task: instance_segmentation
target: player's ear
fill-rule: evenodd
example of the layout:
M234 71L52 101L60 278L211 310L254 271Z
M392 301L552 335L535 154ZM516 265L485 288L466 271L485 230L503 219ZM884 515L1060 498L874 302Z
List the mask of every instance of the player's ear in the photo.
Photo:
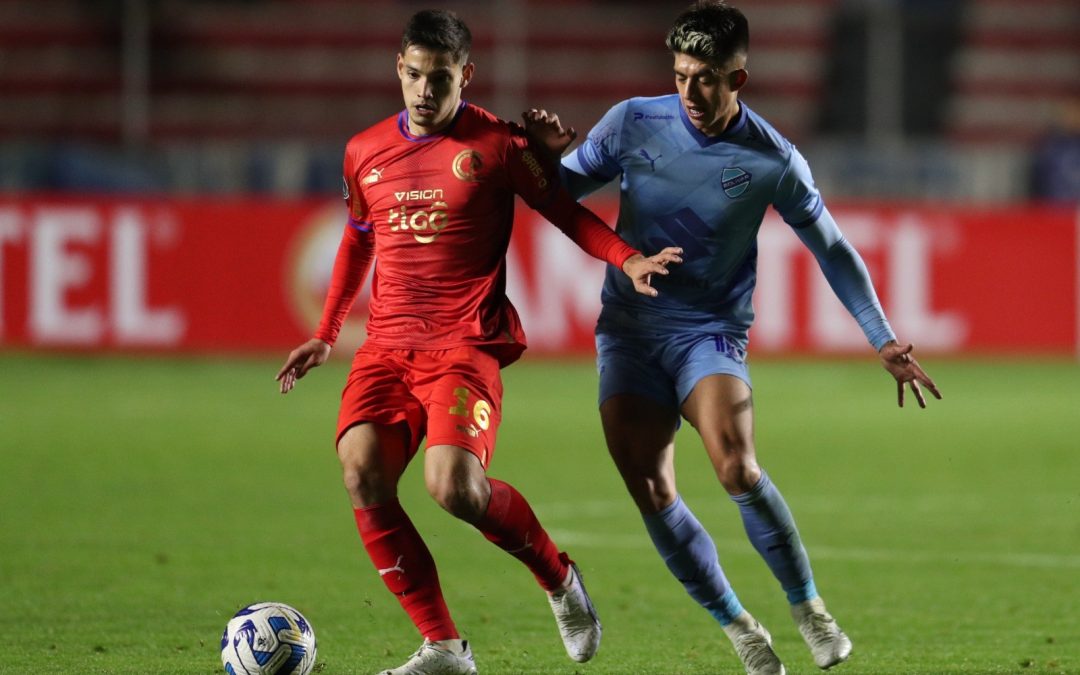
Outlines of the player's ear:
M748 79L748 71L743 68L739 68L730 72L728 76L729 78L729 86L732 91L738 91L745 85Z
M396 71L400 79L403 75L404 69L404 63L403 58L400 52L396 54Z
M748 79L748 72L744 69L738 69L729 73L728 78L729 88L733 91L738 91L745 85Z
M465 88L471 80L475 71L475 65L472 61L464 65L462 69L462 76L461 89Z

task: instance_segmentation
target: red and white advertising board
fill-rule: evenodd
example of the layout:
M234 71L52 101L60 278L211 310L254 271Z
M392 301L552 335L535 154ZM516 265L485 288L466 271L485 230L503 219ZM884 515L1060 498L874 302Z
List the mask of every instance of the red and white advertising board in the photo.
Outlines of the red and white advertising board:
M308 337L317 321L343 222L343 205L319 200L116 198L40 195L0 197L0 348L127 351L258 352L286 350ZM1080 351L1080 219L1074 209L1025 206L967 208L941 205L832 205L830 210L867 263L892 324L902 339L915 342L922 353L972 354L985 353L1076 354ZM519 207L509 259L508 292L523 318L533 354L590 354L603 267L535 213ZM868 349L860 331L832 293L814 260L787 226L772 213L761 228L752 353L853 353ZM367 293L358 302L337 351L348 354L362 339ZM606 221L613 222L618 204L609 199L588 202Z

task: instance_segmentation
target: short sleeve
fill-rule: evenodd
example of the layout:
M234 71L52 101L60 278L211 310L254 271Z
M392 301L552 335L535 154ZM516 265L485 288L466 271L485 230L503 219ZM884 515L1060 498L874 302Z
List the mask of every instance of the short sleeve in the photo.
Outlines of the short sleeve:
M620 152L620 137L629 102L624 101L612 107L590 131L585 140L564 163L568 169L589 177L594 180L606 183L617 177L622 171L618 159Z
M784 221L793 227L798 228L811 224L821 215L824 205L819 192L815 185L807 162L793 145L790 157L777 187L773 205Z

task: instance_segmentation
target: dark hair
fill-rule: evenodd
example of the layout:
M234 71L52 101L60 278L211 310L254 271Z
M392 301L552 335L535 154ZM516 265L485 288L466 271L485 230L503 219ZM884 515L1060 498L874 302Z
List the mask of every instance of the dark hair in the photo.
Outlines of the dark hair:
M413 15L404 29L401 41L401 51L402 55L411 44L427 49L449 53L456 63L466 63L471 47L471 33L468 27L454 12L446 10L423 10Z
M666 38L666 45L672 52L685 54L715 64L723 64L737 54L747 54L749 46L749 34L748 21L741 11L720 0L699 0L679 15Z

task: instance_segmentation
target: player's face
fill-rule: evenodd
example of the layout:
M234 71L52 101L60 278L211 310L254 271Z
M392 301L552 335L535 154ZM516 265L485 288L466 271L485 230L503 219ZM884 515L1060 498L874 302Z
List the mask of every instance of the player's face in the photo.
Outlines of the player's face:
M463 64L455 62L449 53L411 45L403 53L397 55L397 72L401 83L404 100L408 113L410 132L420 136L440 131L452 121L461 101L461 90L469 83L474 67L472 63Z
M674 69L677 89L683 106L693 126L707 135L713 136L722 133L730 120L738 111L737 90L745 79L745 70L738 67L739 63L732 63L730 69L725 69L716 64L704 61L683 53L674 53Z

